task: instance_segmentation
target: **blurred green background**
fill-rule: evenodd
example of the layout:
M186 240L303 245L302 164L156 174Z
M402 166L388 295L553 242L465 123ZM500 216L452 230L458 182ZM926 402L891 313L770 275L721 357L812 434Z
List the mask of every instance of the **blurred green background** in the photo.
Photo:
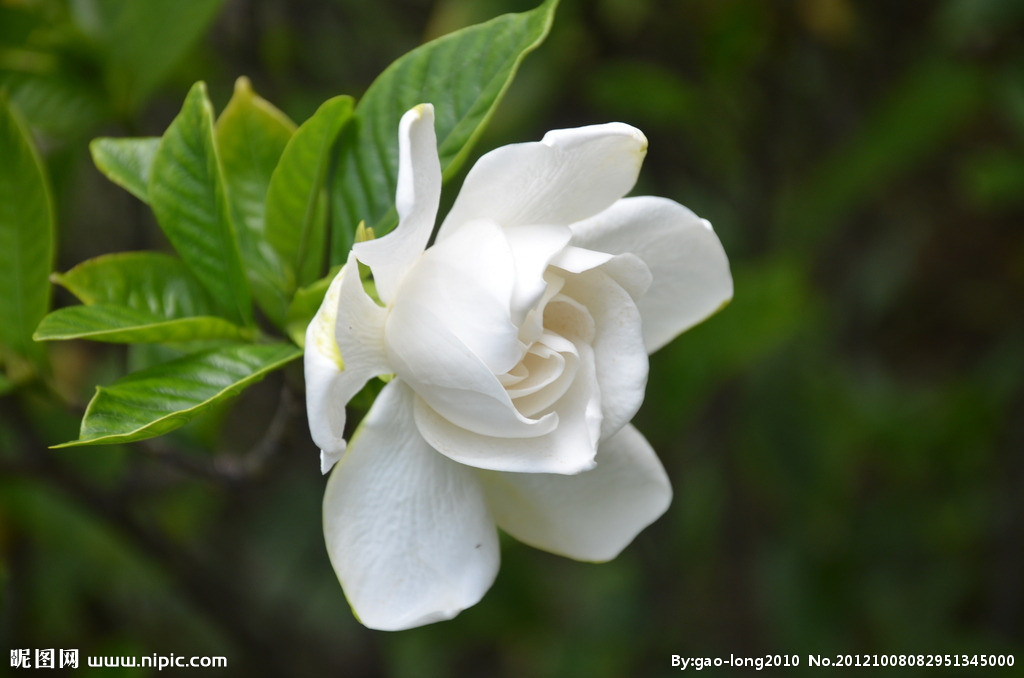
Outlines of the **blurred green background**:
M26 387L0 398L0 648L79 648L84 654L227 656L226 675L623 677L671 675L670 656L799 654L804 675L808 653L1015 653L1024 666L1024 46L1024 1L946 0L909 3L843 0L563 0L550 38L525 64L476 151L540 137L547 129L619 120L641 127L651 144L636 193L670 196L713 222L730 257L737 292L730 307L653 357L647 400L636 421L662 457L677 492L670 510L615 561L601 566L572 562L505 540L498 582L480 604L448 623L392 634L367 631L353 619L325 555L319 509L324 483L304 421L299 367L275 375L214 415L154 443L48 451L46 445L72 439L94 384L112 381L139 357L107 345L72 342L48 345L58 400L41 387ZM191 83L204 78L220 110L239 76L300 123L329 95L361 93L389 62L429 38L533 3L514 0L148 0L0 0L0 83L35 131L54 187L59 229L58 271L101 253L166 246L147 208L93 169L86 145L93 136L161 135ZM121 668L110 676L150 675Z

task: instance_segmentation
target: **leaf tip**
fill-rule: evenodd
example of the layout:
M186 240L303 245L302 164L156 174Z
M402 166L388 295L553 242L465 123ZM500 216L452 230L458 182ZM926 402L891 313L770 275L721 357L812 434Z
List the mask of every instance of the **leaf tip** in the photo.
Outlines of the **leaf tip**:
M234 94L237 96L252 97L254 93L250 79L246 76L239 76L236 80L234 86Z
M190 89L186 97L183 109L187 109L190 105L194 106L198 105L200 109L208 113L212 121L214 112L212 103L209 98L208 88L205 82L199 79Z

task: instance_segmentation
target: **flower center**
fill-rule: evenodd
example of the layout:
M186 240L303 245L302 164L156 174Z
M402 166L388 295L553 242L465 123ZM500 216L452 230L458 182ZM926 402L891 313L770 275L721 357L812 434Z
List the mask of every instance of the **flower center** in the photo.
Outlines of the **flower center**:
M593 338L595 327L593 319L585 307L560 292L565 282L563 277L549 270L545 275L547 289L535 308L531 309L520 329L519 335L521 344L529 343L520 362L507 373L497 376L517 410L524 416L537 417L553 407L571 386L580 366L581 354L577 344L589 345Z

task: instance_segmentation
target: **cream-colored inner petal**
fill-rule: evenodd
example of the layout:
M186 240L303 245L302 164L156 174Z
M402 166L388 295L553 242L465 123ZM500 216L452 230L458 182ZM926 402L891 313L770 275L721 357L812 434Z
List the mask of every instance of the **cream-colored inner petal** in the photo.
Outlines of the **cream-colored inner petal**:
M593 342L596 330L595 322L587 308L570 297L559 294L548 304L544 311L544 326L547 331L565 338L574 343L582 343L589 344Z
M537 416L556 404L571 386L578 372L580 363L579 354L571 343L556 335L546 335L543 339L532 347L522 363L531 371L529 377L519 384L515 390L509 389L510 394L517 409L525 416ZM557 346L557 350L549 344Z
M552 409L571 386L580 366L579 344L589 344L595 336L595 323L588 309L560 292L566 282L562 276L549 271L545 278L548 288L536 307L532 309L520 331L520 338L535 336L518 365L499 378L520 414L529 418Z

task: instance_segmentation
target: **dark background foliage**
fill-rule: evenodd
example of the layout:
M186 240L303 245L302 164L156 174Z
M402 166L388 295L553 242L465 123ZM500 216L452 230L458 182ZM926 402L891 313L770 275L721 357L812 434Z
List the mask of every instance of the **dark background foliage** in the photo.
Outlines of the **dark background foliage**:
M367 631L352 618L323 549L319 510L324 482L305 426L299 370L275 375L233 404L164 439L129 446L47 450L46 445L71 439L93 386L116 378L139 356L84 341L50 345L51 383L0 398L0 647L79 648L84 654L227 656L225 675L460 676L668 676L670 655L715 656L812 653L1013 653L1024 664L1024 229L1024 3L1013 0L938 0L926 3L838 0L564 0L548 42L529 57L477 151L538 137L551 128L623 119L645 130L651 146L636 194L668 195L712 220L730 256L737 291L730 307L653 357L647 401L636 422L660 453L677 493L670 510L615 561L603 565L577 564L506 540L499 579L483 601L451 622L393 635ZM123 50L104 49L104 36L126 28L84 22L85 10L116 2L0 1L0 80L38 135L55 188L59 230L58 271L103 252L166 247L146 207L101 177L87 158L90 137L162 134L192 82L204 78L219 109L239 74L298 122L335 93L359 94L389 62L428 38L533 3L516 1L203 0L174 5L195 24L168 22L150 36L129 21ZM130 41L160 41L159 58L142 64Z

